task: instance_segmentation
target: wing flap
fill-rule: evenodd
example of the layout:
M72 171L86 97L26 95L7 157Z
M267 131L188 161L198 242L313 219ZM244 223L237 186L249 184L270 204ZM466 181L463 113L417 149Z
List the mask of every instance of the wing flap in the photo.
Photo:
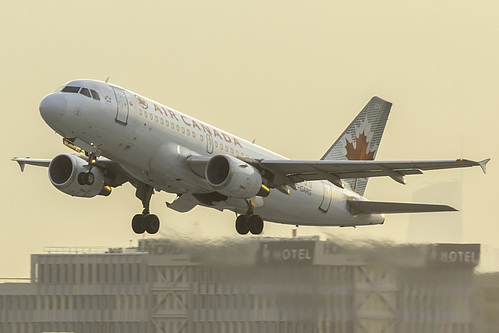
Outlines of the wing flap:
M409 213L418 213L441 212L458 211L451 206L436 204L403 203L395 202L360 201L348 200L347 204L352 215L365 214L386 214Z

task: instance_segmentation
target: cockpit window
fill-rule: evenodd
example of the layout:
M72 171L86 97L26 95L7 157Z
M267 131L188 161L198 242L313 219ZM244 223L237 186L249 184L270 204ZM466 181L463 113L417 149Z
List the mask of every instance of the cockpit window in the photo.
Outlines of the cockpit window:
M99 94L94 90L91 89L92 98L96 100L100 100Z
M72 93L78 93L78 92L80 89L80 87L71 86L68 86L64 87L61 91L61 92Z
M80 94L84 95L88 97L91 97L89 90L87 88L83 88L80 90Z
M79 93L90 98L100 101L100 97L96 90L91 89L73 86L69 86L62 87L58 89L58 91L66 93Z

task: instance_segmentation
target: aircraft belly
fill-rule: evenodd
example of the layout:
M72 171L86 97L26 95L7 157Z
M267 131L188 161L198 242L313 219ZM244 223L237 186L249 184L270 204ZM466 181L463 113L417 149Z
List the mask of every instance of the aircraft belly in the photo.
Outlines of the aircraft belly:
M308 186L304 186L300 187L300 183L297 190L291 190L289 195L284 194L276 190L272 190L270 195L264 199L264 206L256 212L266 221L288 224L321 225L325 225L325 213L319 210L322 200L322 189L318 187L322 184L319 182L308 182Z
M264 204L262 208L256 209L256 213L262 216L265 221L287 224L318 226L348 226L378 224L382 223L383 219L380 215L374 214L367 214L354 216L348 211L346 201L353 193L349 191L332 187L331 201L327 211L322 210L324 199L324 193L321 187L321 182L312 182L312 192L305 191L298 186L298 190L290 190L289 196L273 189L267 198L263 198Z

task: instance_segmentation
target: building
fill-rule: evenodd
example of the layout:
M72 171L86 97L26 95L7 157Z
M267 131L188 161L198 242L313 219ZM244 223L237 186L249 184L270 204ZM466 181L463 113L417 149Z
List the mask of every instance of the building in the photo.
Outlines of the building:
M91 249L48 249L49 253L32 255L30 283L0 283L0 332L18 333L63 332L158 332L236 332L240 333L259 332L375 332L477 332L478 324L473 271L480 259L480 246L476 244L380 245L350 246L313 237L284 239L252 238L233 243L207 244L156 239L142 240L136 249L109 249L103 253L92 253Z

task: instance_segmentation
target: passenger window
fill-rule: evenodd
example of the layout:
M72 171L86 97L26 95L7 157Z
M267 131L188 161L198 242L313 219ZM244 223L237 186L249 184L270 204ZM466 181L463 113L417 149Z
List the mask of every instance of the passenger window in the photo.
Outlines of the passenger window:
M71 86L68 86L64 87L61 91L61 92L72 93L78 93L78 92L80 89L80 87Z
M89 90L87 88L83 88L80 90L80 94L84 95L90 98L91 98L91 96Z
M90 91L91 91L92 98L96 100L100 100L99 94L94 90L91 89Z

